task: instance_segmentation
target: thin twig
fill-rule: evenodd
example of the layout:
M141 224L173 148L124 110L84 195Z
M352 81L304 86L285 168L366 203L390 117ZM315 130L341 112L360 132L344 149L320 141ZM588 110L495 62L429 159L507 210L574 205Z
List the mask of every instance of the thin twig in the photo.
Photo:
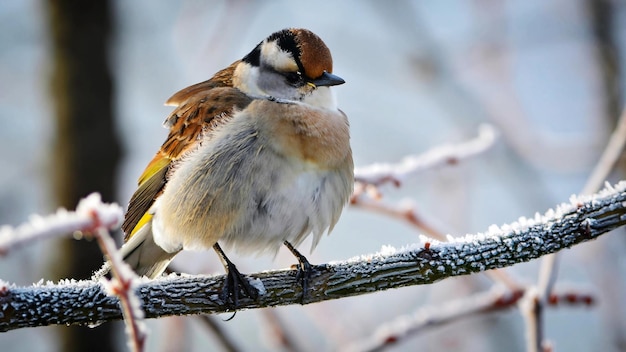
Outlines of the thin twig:
M558 268L558 254L554 253L543 258L540 266L536 297L532 296L528 298L525 308L531 310L522 315L527 319L531 320L526 322L528 328L536 332L528 336L537 340L528 340L529 351L532 351L535 347L539 350L542 346L547 344L543 335L542 323L543 317L542 315L543 309L533 305L545 305L552 291L557 278ZM580 193L582 195L587 195L595 192L600 189L614 168L622 153L626 144L626 109L624 109L620 117L616 128L612 134L607 145L602 154L599 160Z
M423 307L412 314L398 317L391 321L380 325L374 333L367 336L364 340L351 344L345 348L341 348L342 351L363 352L379 351L398 343L410 336L414 336L428 329L461 320L465 318L482 314L506 310L515 306L524 295L523 289L513 291L496 286L489 291L451 301L440 305L429 307ZM555 307L561 304L567 304L571 306L590 306L595 300L593 293L570 289L552 295L548 301L549 305Z
M207 315L203 315L205 314L197 316L197 319L209 330L213 332L224 351L234 352L241 351L241 347L240 349L231 338L229 338L226 332L219 323L214 316Z
M540 301L540 296L537 287L531 286L526 290L524 297L520 302L519 307L521 313L524 318L527 344L527 352L540 352L542 343L544 340L542 330L543 321L542 317L544 305Z
M439 166L458 164L461 160L469 158L483 153L494 145L497 139L497 133L494 127L490 125L481 125L479 129L479 135L473 139L462 143L445 145L440 145L421 154L413 156L407 156L399 163L394 164L384 163L378 163L355 169L356 190L366 190L368 185L376 187L386 183L392 183L398 185L408 178L417 173L427 170L433 169Z
M612 134L606 147L599 160L587 181L581 192L582 195L586 195L594 193L603 186L611 172L619 160L626 144L626 107L620 117L616 128Z
M304 349L300 346L298 346L297 340L289 332L289 328L288 330L280 317L274 309L263 309L262 313L267 324L266 328L271 335L270 339L276 343L276 346L271 346L271 349L274 349L284 351L301 351Z
M350 352L380 351L405 339L409 336L413 336L429 328L439 326L471 316L492 311L498 311L509 308L515 304L522 295L522 291L506 291L500 288L490 290L490 291L451 301L441 305L421 308L410 316L402 316L382 325L372 334L364 340L341 349Z
M416 210L415 204L407 200L400 205L392 205L380 200L375 200L370 198L360 197L352 199L351 206L362 209L382 214L405 222L412 226L416 227L423 231L432 238L442 242L447 240L446 236L425 221L423 219Z
M0 254L6 254L10 250L36 240L60 236L75 232L82 234L95 236L104 255L110 259L114 279L109 282L105 282L105 287L110 293L119 297L130 340L132 350L138 352L143 350L145 338L145 333L139 321L143 314L139 307L139 301L135 294L134 280L136 276L132 271L122 260L107 229L113 229L120 226L123 216L122 208L115 204L106 204L102 202L99 194L94 193L81 200L75 211L67 211L62 209L51 215L44 217L32 216L29 222L16 228L4 227L0 232Z
M456 164L465 159L482 154L493 146L497 140L497 133L491 125L482 125L479 130L479 134L476 138L466 142L453 145L438 146L420 155L405 157L400 164L377 164L355 169L356 186L350 204L354 207L383 214L403 221L421 230L428 236L439 241L447 241L449 237L423 219L416 209L415 202L405 201L400 205L392 205L381 201L382 195L379 186L386 183L393 183L397 188L409 177L423 171L447 164ZM493 279L502 283L512 290L516 290L521 287L514 279L501 270L496 270L486 273ZM423 243L429 240L423 238Z
M36 215L32 215L28 222L16 228L8 226L4 226L0 228L0 255L6 255L10 250L15 249L34 241L63 236L79 231L101 227L108 229L113 229L118 227L123 217L123 211L119 205L102 203L100 195L95 192L80 201L75 211L68 211L64 209L60 209L55 213L44 217ZM98 218L94 220L93 213L96 208L98 213ZM101 223L95 224L96 220Z
M108 293L119 298L122 309L123 318L126 326L126 331L129 338L128 342L133 352L140 352L144 350L146 335L146 328L141 321L144 316L139 299L135 292L136 286L139 279L129 266L123 261L112 238L106 230L100 228L96 230L94 234L103 253L111 264L111 270L113 278L109 280L103 278L102 281L104 287Z

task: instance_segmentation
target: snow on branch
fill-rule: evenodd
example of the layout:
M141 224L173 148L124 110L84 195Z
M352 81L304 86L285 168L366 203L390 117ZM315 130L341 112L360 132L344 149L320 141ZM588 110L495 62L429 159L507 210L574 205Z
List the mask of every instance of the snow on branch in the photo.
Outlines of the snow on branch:
M115 296L119 298L128 337L128 344L131 350L135 352L143 351L145 344L147 333L147 329L142 321L144 316L141 304L136 294L136 286L140 279L131 268L128 264L124 262L121 255L108 231L101 228L94 232L99 245L108 260L107 264L110 268L112 275L112 279L100 278L100 282L106 292L111 296Z
M439 305L422 307L413 313L400 316L389 322L383 324L363 340L341 348L342 351L359 352L381 351L425 330L484 313L501 311L516 306L524 295L524 290L507 290L500 286L494 286L491 290L444 303ZM552 306L563 304L582 306L590 306L595 302L594 294L578 290L568 290L551 294L548 304Z
M596 238L604 233L626 224L626 181L614 187L608 186L602 191L590 197L572 197L569 202L532 219L521 218L518 222L500 227L493 226L485 233L454 238L449 242L427 241L398 249L387 247L380 253L314 266L307 293L304 299L294 270L267 271L249 275L252 284L260 290L258 299L240 298L238 309L246 309L295 304L306 304L407 286L433 283L448 277L464 275L525 262ZM96 281L82 281L19 287L11 286L0 282L0 331L55 324L94 324L122 318L118 298L107 295ZM171 275L161 279L136 283L136 292L147 319L165 316L228 312L228 305L219 298L225 275L210 276Z
M134 288L138 278L132 270L122 259L108 231L119 227L123 218L123 211L119 205L103 203L99 194L93 193L80 201L75 211L59 210L54 214L44 217L32 216L29 222L16 228L7 226L0 229L0 255L6 255L11 250L32 241L75 233L85 234L96 238L103 252L111 261L112 280L102 279L99 285L109 294L119 297L123 315L127 323L127 328L131 350L136 351L143 351L146 333L144 328L140 321L143 316ZM0 281L0 296L4 298L11 297L12 287L7 283ZM14 307L10 305L4 307L11 312ZM70 286L80 284L74 281L69 281ZM66 312L56 311L58 315ZM3 312L0 318L5 317Z
M90 232L98 228L113 229L119 227L123 218L123 210L119 205L103 203L99 194L93 193L80 201L75 211L68 211L64 209L60 209L54 214L45 217L33 215L28 222L16 228L8 226L4 226L0 228L0 255L6 255L11 249L19 247L32 241L48 238L64 236L77 231L81 231Z
M411 176L419 172L439 166L452 164L456 164L461 160L481 154L493 146L497 139L497 131L490 125L486 124L479 127L479 134L476 138L462 143L443 145L436 147L418 155L404 157L401 162L396 164L384 163L377 163L369 165L365 167L355 168L355 177L357 192L359 186L368 185L378 186L384 183L389 182L398 185Z

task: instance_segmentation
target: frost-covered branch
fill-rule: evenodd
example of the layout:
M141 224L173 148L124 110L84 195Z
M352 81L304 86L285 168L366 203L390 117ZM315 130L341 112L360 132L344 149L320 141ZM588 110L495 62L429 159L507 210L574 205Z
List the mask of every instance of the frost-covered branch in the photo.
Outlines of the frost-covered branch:
M138 298L135 291L136 286L139 279L129 266L123 261L122 257L109 233L105 230L101 229L97 229L94 234L102 251L108 260L107 264L111 267L112 279L101 278L101 283L108 294L119 298L123 316L125 323L129 346L133 352L139 352L144 350L147 331L142 321L144 315Z
M527 325L527 351L538 351L545 348L548 343L543 335L543 313L545 305L547 304L553 288L557 279L559 259L557 253L543 257L539 272L539 278L537 286L535 290L526 290L529 296L525 298L525 302L521 305ZM591 194L599 190L614 168L623 152L626 141L626 108L620 116L618 124L593 171L587 181L581 192L582 195L586 195Z
M401 316L380 326L373 334L369 334L365 339L340 349L353 352L379 351L404 340L428 329L443 325L469 317L485 313L501 311L514 307L524 295L524 290L510 291L497 286L488 291L465 297L435 306L421 308L412 314ZM577 290L568 290L551 295L547 303L552 306L563 304L586 306L593 304L594 300L593 294L588 293Z
M473 139L462 143L454 144L442 145L429 150L422 154L413 156L407 156L399 163L394 164L386 163L378 163L355 169L355 194L359 194L363 191L361 187L376 186L390 182L397 185L401 183L411 176L422 171L444 165L456 164L464 159L481 154L493 146L497 139L497 134L495 129L490 125L481 125L479 129L479 135Z
M33 215L28 222L16 228L8 226L4 226L0 228L0 255L6 255L11 249L16 248L33 241L49 238L63 236L76 231L83 231L88 232L97 228L114 229L120 226L123 216L123 212L120 206L116 204L107 204L102 202L99 194L94 193L80 201L75 211L68 211L64 209L60 209L54 214L43 217L37 215Z
M434 241L417 244L401 249L386 248L380 253L327 264L313 266L309 289L303 301L301 287L298 283L295 270L280 270L257 273L249 276L252 284L259 289L259 296L256 300L240 297L238 309L244 309L317 302L407 286L433 283L448 277L464 275L525 262L596 238L602 234L626 224L626 181L613 188L609 187L593 197L572 198L571 201L532 219L521 218L518 222L500 227L493 226L485 233L457 238L445 243ZM0 286L0 332L18 328L56 324L92 324L122 318L118 298L107 295L97 282L85 281L22 287ZM136 291L147 318L178 315L227 312L229 306L219 298L225 276L205 276L171 275L157 280L146 280L138 283Z
M381 214L386 215L392 218L400 220L422 231L429 237L439 241L448 241L446 235L435 227L430 224L420 215L414 202L410 199L403 200L401 204L390 204L381 199L373 199L369 197L353 197L351 205L356 208L362 209ZM495 280L500 282L507 286L510 290L516 290L522 286L512 278L503 270L491 270L486 273ZM426 237L423 241L427 241Z
M35 240L65 235L75 232L95 237L103 253L110 260L113 276L112 280L102 279L103 288L111 295L119 297L129 336L129 342L133 351L142 351L145 339L145 330L139 320L143 317L134 288L134 284L138 278L123 261L108 230L119 227L123 218L123 212L119 205L103 203L99 194L93 193L80 201L75 211L59 210L54 214L44 217L32 216L29 222L16 228L4 227L0 230L0 254L6 254L12 249ZM11 292L8 284L0 282L0 296L10 296Z

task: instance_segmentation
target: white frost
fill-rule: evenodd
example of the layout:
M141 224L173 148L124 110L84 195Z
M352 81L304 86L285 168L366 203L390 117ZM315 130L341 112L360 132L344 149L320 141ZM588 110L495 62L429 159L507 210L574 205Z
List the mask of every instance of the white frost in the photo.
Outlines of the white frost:
M395 254L397 252L396 248L390 245L383 245L379 253L379 254L383 256L387 256Z
M29 218L29 221L17 227L4 226L0 228L0 254L6 253L12 248L17 247L31 241L40 239L49 238L70 234L76 231L80 231L93 229L97 227L103 227L109 229L113 229L119 227L123 218L123 210L119 205L102 203L99 193L93 193L80 201L77 207L76 211L68 211L64 209L59 209L56 213L47 216L33 215Z
M584 203L595 202L610 198L626 190L626 181L620 181L617 185L606 187L595 195L583 196L572 195L567 203L563 203L559 205L554 209L548 209L543 216L536 212L533 218L520 217L516 222L499 226L495 225L491 225L485 233L468 234L461 237L455 237L448 236L448 243L450 244L483 242L486 239L501 240L503 236L512 233L517 233L525 231L532 227L539 225L548 226L555 221L562 218L563 214L573 211ZM538 243L540 244L541 238L533 238ZM518 248L520 252L524 248Z
M257 290L259 295L262 296L266 294L268 292L267 291L261 279L257 278L253 278L253 279L248 280L251 285Z
M391 178L395 180L402 181L406 179L410 176L421 171L448 164L455 162L480 154L492 147L496 142L498 134L493 126L485 124L479 127L479 135L474 139L463 143L443 145L439 146L419 155L409 156L405 157L401 162L396 164L384 163L378 163L363 167L354 169L356 179L365 181L369 183L376 184L385 179Z

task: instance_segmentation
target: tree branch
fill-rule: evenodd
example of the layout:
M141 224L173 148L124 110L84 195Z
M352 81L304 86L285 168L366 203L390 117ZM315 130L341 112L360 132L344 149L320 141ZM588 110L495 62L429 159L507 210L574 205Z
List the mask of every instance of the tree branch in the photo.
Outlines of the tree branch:
M543 315L545 305L547 304L557 279L559 258L556 253L543 257L539 272L539 281L535 290L527 290L528 296L525 303L521 307L526 310L523 311L527 327L527 351L538 351L542 350L544 345L550 345L543 335L544 328ZM582 195L588 195L594 193L602 187L602 183L608 178L622 154L626 141L626 108L620 116L618 124L593 171L584 186L581 192Z
M412 155L404 157L402 161L398 163L377 163L362 167L355 168L354 172L355 176L355 196L360 195L363 191L369 187L377 187L386 183L391 183L397 186L413 175L426 170L431 170L440 166L457 164L462 160L480 155L494 146L498 137L495 128L490 125L485 124L480 126L478 136L474 139L456 144L446 144L435 147L418 155Z
M602 234L626 224L626 182L622 182L614 188L610 187L592 197L572 198L570 202L533 219L520 218L518 222L500 227L492 226L487 233L466 236L444 243L435 241L413 245L399 250L387 247L380 253L327 264L314 266L310 281L310 290L303 301L295 270L279 270L250 274L251 283L260 290L258 299L240 298L238 309L245 309L294 304L306 304L407 286L433 283L448 277L463 275L525 262L596 238ZM92 281L72 281L21 288L0 284L0 332L19 328L57 324L94 324L123 318L118 299L107 295L99 283ZM229 307L219 298L224 276L207 276L172 275L156 280L139 282L136 291L147 319L166 316L227 312Z
M342 351L357 352L381 351L408 338L428 329L443 325L469 317L492 312L498 312L514 307L524 295L524 289L512 290L505 289L500 286L494 286L488 291L479 293L447 302L440 305L421 307L415 312L397 317L390 321L383 324L362 340L340 348ZM576 290L563 290L557 294L552 294L547 302L551 307L560 304L567 304L581 306L591 306L595 299L593 294Z

